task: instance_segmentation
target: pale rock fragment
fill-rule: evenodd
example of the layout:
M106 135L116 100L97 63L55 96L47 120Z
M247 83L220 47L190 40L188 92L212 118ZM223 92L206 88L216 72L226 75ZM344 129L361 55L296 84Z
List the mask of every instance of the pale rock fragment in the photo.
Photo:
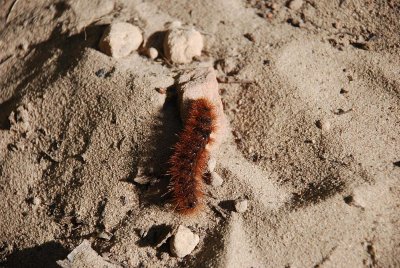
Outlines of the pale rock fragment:
M186 63L190 63L194 57L200 57L203 46L203 38L200 32L194 29L190 29L174 27L167 31L165 36L163 45L166 58L172 62L180 64Z
M321 119L316 122L317 127L321 129L321 130L325 132L329 132L331 128L331 126L330 122L326 119Z
M211 172L211 185L215 187L218 187L222 185L223 184L223 180L221 176L215 172Z
M209 172L213 172L216 166L216 161L215 157L210 157L208 161L207 167L208 165L208 170Z
M216 117L214 122L216 130L210 135L213 140L213 143L207 145L206 149L210 152L210 157L215 157L221 144L224 140L228 132L228 122L224 113L221 98L219 93L215 70L211 66L209 68L200 68L195 70L187 71L180 75L178 82L178 93L181 117L184 122L186 120L187 110L187 105L190 101L203 98L207 99L214 105Z
M244 213L248 208L248 201L245 199L240 199L235 201L235 207L236 211L240 213Z
M290 9L295 11L300 9L301 8L303 4L303 0L293 0L289 2L288 6Z
M175 234L170 241L170 248L171 252L174 256L182 258L191 253L199 242L199 237L198 235L193 233L190 229L182 225L179 225Z
M111 24L110 24L104 32L102 37L99 43L99 47L102 52L106 54L115 58L120 58L128 56L129 54L138 49L143 41L142 33L138 27L126 22L116 22Z
M158 52L156 48L152 47L151 47L147 49L147 56L151 59L153 60L157 58L158 56Z
M110 263L106 261L100 256L92 249L89 240L85 240L69 254L66 259L57 261L57 264L63 268L87 267L93 267L114 268L122 268L122 266Z

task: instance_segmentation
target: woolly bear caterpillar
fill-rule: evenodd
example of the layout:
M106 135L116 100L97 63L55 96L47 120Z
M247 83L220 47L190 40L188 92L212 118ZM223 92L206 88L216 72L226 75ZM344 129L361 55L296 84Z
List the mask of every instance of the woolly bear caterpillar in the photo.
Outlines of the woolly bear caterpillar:
M214 141L210 136L216 129L215 121L216 119L216 113L214 105L208 99L202 98L190 101L188 107L188 111L183 131L179 134L179 140L174 147L174 152L169 161L170 165L169 174L171 177L170 189L173 196L173 202L175 206L175 210L182 214L192 214L198 211L202 204L203 195L202 186L203 174L207 164L209 153L206 147Z

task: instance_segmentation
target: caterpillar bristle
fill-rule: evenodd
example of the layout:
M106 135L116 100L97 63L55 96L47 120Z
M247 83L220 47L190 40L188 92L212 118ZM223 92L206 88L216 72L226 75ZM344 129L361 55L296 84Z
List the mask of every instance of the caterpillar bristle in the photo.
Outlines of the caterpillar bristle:
M173 148L173 153L169 161L170 167L167 174L169 174L171 178L170 188L173 196L172 200L174 204L174 210L181 214L188 215L194 214L199 211L203 204L203 175L208 161L209 153L205 147L214 141L210 137L211 133L215 132L216 128L215 124L216 114L214 105L206 99L201 98L190 102L188 106L188 111L183 130L179 135L179 139Z

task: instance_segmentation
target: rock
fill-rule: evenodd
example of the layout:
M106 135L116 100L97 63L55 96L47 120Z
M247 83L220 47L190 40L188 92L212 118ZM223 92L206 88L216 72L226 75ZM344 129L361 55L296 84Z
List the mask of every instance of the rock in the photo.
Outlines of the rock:
M340 29L341 28L341 24L340 21L336 21L338 22L333 22L332 25L335 29Z
M238 213L245 213L243 212L247 211L248 205L248 201L245 199L240 199L235 201L235 208Z
M103 18L112 13L115 7L115 0L99 0L83 1L67 0L65 4L68 8L69 6L76 17L75 23L76 21L76 29L72 30L73 33L78 33L89 26L93 23ZM56 13L58 8L57 5L52 5Z
M174 256L182 258L191 253L199 242L199 237L198 235L191 232L191 230L186 227L182 225L180 225L177 229L176 233L175 234L172 238L170 242L170 248L171 252Z
M194 29L173 28L168 30L165 37L163 46L165 55L171 62L180 64L185 63L190 63L194 57L198 56L197 57L201 56L201 52L203 47L203 37L199 32Z
M94 267L115 268L120 268L121 266L110 263L106 261L100 256L92 249L89 240L85 240L69 254L65 260L60 260L56 263L63 268L84 267Z
M105 31L100 41L99 46L100 50L104 53L115 58L121 58L127 56L134 51L138 49L143 40L142 34L139 28L129 23L123 22L117 22L109 25Z
M139 234L141 238L147 237L146 236L148 232L149 231L145 229L141 229Z
M224 113L221 99L218 88L218 84L215 71L211 66L207 68L198 68L194 70L189 70L182 73L178 79L178 99L182 121L186 121L189 101L201 98L205 98L215 105L216 111L216 117L215 124L219 126L216 131L211 134L214 141L213 143L207 145L207 149L210 153L211 157L217 155L218 149L221 144L226 137L228 132L228 122Z
M365 199L365 195L362 190L364 189L361 189L361 191L357 189L355 189L353 193L353 204L358 207L363 208L365 208L367 205L367 203Z
M222 185L223 184L223 180L221 176L215 172L211 172L211 185L215 187L218 187Z
M296 18L292 18L288 19L288 24L289 22L292 26L297 27L301 27L302 23L302 21Z
M209 172L213 172L216 166L216 158L214 157L210 157L208 161L207 167L208 165L208 170Z
M321 119L316 122L316 126L321 129L321 130L325 132L329 132L331 127L330 123L329 121L325 119Z
M34 197L32 201L33 205L35 206L39 206L41 203L41 199L38 197Z
M180 21L171 21L173 22L168 22L164 25L166 29L168 29L181 28L182 26L182 22Z
M135 182L141 185L145 185L150 183L151 181L151 179L149 177L145 176L139 176L134 178L134 182Z
M303 4L303 0L293 0L289 2L288 6L290 9L295 11L300 9L301 8Z
M158 87L157 89L156 87L156 91L161 94L167 94L167 88L163 87Z
M104 231L100 233L97 235L98 238L103 239L108 241L112 238L112 234L111 234L107 232Z
M152 47L151 47L147 49L147 54L149 58L153 60L157 58L158 56L158 52L156 48Z

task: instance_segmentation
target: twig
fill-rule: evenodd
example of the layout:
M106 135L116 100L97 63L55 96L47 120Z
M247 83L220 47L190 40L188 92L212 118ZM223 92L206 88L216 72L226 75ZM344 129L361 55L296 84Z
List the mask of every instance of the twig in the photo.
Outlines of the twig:
M236 79L234 80L230 79L227 77L222 77L224 78L217 77L217 81L220 83L224 83L228 84L230 83L247 84L251 84L255 82L251 80L236 80Z
M7 62L9 60L14 57L14 55L10 55L8 56L3 60L0 61L0 66Z
M17 3L19 0L15 0L12 5L7 15L6 20L6 25L9 21L9 19L10 15L15 7Z

